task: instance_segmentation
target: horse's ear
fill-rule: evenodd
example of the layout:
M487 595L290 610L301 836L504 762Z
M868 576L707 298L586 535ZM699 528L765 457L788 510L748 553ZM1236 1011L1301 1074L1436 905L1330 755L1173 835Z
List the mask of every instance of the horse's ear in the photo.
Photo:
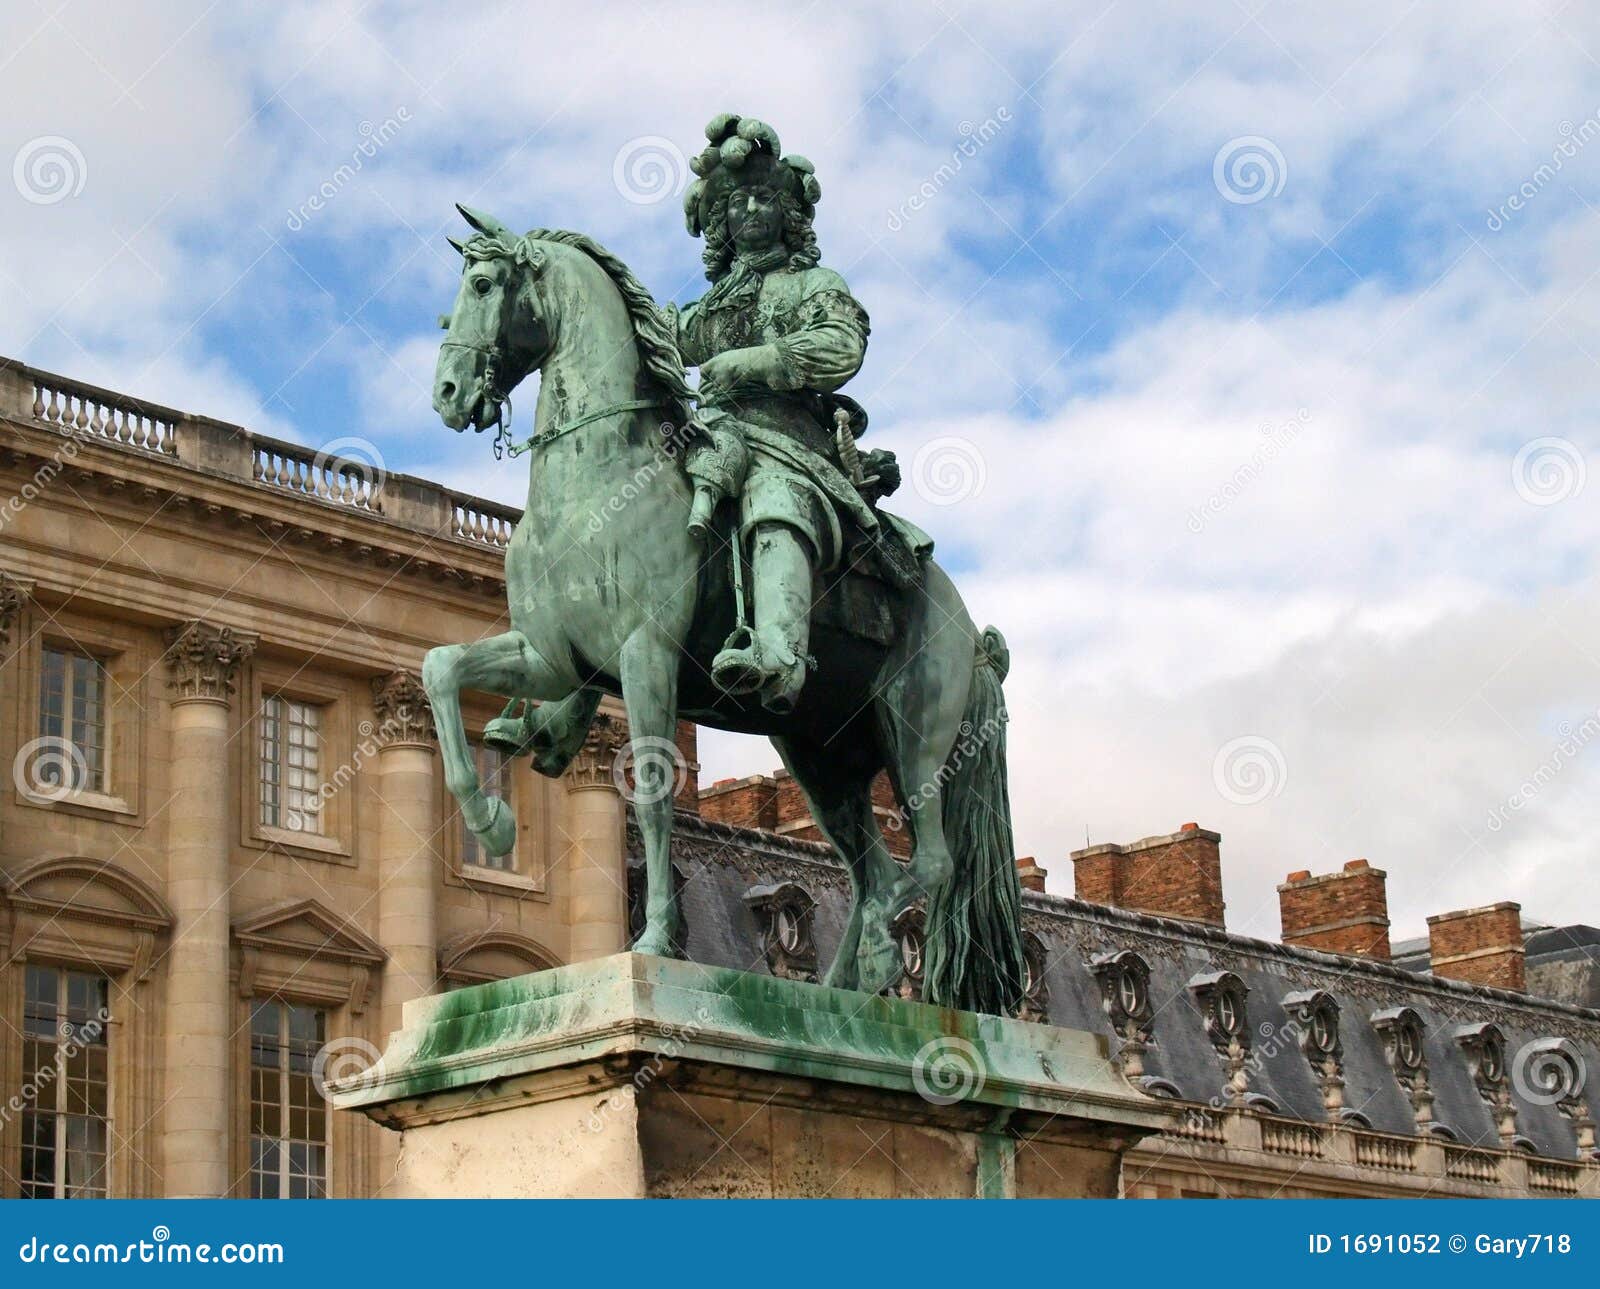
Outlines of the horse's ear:
M488 234L511 235L511 231L492 216L457 203L457 209L469 224L479 231Z
M447 242L460 254L465 256L466 252L466 245L463 240L447 236Z

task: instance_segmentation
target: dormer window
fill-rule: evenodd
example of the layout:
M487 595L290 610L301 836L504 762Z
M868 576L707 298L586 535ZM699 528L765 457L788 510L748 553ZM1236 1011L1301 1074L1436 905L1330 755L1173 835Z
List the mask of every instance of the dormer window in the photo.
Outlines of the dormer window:
M1045 1022L1048 1018L1048 988L1045 975L1048 953L1045 944L1037 935L1030 931L1023 934L1024 995L1018 1014L1019 1019L1037 1023Z
M815 900L804 888L793 882L754 886L745 893L744 901L756 918L761 930L762 945L769 969L774 976L815 982L816 976L816 953L812 932Z
M1223 1065L1226 1081L1224 1090L1231 1105L1244 1105L1248 1089L1248 1063L1250 1052L1250 1038L1246 1007L1248 988L1236 973L1224 970L1196 975L1189 980L1188 988L1199 1010L1205 1032Z
M900 914L890 928L899 945L902 973L902 978L895 992L906 998L921 1000L925 965L925 914L920 906L912 906Z

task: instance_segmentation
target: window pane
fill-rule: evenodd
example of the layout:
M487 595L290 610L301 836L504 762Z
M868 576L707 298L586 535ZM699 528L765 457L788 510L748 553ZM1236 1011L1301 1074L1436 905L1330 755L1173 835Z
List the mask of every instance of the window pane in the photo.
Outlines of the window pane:
M279 789L281 778L281 746L280 731L283 701L275 695L264 700L260 718L260 749L261 823L267 826L281 826L281 799Z
M107 680L103 662L87 655L46 647L43 651L41 671L39 737L69 743L72 750L67 757L42 759L38 769L42 787L70 786L74 790L104 791L106 786L105 761L107 742L106 702ZM73 782L66 784L64 779L70 774Z
M320 834L322 830L321 811L323 802L321 768L321 708L277 695L265 699L261 715L260 792L261 820L264 825Z
M472 743L472 752L480 783L485 794L497 795L509 805L513 804L511 781L512 760L499 750L480 743ZM462 862L469 865L510 872L515 870L515 852L502 856L490 856L458 814Z
M22 1117L21 1193L26 1197L95 1198L107 1194L109 1123L108 1053L107 1038L109 983L104 977L82 972L68 972L32 964L26 966L23 1059L23 1086L14 1093L26 1108Z
M251 1195L261 1198L322 1197L326 1190L326 1147L328 1128L326 1107L311 1076L316 1056L326 1038L326 1013L319 1009L262 1000L252 1010L251 1132L252 1136Z

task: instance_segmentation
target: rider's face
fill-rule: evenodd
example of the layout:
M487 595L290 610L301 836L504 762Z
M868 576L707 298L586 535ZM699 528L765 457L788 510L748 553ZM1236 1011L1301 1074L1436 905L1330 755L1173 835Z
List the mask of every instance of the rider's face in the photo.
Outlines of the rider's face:
M763 189L754 189L735 193L729 200L729 229L736 250L745 254L762 252L780 243L783 226L783 212L776 193Z

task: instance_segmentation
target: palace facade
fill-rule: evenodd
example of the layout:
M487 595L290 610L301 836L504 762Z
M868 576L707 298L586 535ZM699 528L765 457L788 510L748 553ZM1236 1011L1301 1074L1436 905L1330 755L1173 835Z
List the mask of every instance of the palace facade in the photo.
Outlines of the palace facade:
M478 746L481 772L512 802L521 826L514 855L495 861L474 846L445 791L418 668L427 647L504 630L503 552L517 512L464 494L6 361L0 363L0 752L13 773L0 796L0 1188L3 1196L363 1196L384 1194L397 1139L361 1117L327 1111L321 1083L370 1063L412 998L620 951L629 940L638 864L618 767L626 725L609 705L575 764L555 781ZM1025 1018L1098 1032L1131 1082L1184 1108L1180 1127L1134 1147L1123 1165L1126 1195L1600 1195L1592 1115L1581 1072L1600 1068L1600 936L1586 928L1524 927L1513 904L1434 918L1429 945L1389 946L1381 872L1359 864L1325 878L1296 873L1283 885L1284 944L1252 941L1224 929L1218 835L1187 825L1172 835L1074 854L1077 899L1045 894L1043 868L1020 860L1031 976ZM812 980L838 940L847 896L844 874L782 774L697 789L693 728L684 727L676 861L693 959ZM900 925L905 994L919 990L920 922L912 909ZM492 695L463 698L475 734L500 708ZM894 852L904 854L904 836L887 795L880 811Z

